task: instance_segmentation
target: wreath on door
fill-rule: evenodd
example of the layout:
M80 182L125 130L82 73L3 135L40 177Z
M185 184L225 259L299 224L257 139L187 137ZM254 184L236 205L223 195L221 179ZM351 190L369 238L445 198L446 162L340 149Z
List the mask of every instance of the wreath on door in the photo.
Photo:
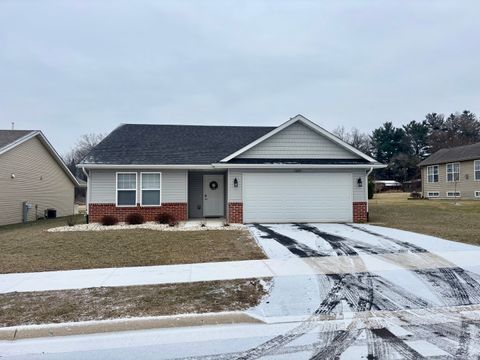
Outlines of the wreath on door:
M215 190L218 188L218 183L215 181L211 181L209 184L210 189Z

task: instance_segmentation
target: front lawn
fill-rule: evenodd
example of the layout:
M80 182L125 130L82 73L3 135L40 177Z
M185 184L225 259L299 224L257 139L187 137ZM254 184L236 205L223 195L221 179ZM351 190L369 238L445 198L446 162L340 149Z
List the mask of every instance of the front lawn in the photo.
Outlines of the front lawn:
M99 320L132 317L157 316L190 313L201 313L244 310L257 305L267 292L259 279L250 280L237 280L202 282L178 284L83 289L75 290L0 294L0 327L27 324L57 323L75 321Z
M391 227L436 236L447 239L480 245L480 234L479 230L480 222L480 201L428 200L407 200L409 193L381 193L375 195L373 199L369 201L369 206L370 224Z
M117 230L94 232L45 232L48 228L65 225L67 219L57 219L53 220L43 220L29 224L15 225L0 227L0 273L28 272L77 269L175 264L256 259L263 259L265 256L247 230L233 230L183 231L123 230Z

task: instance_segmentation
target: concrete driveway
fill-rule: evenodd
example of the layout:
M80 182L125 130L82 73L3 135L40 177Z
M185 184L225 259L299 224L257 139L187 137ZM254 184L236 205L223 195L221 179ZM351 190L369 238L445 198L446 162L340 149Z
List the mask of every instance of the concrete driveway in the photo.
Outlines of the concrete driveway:
M46 339L21 340L8 347L5 358L68 359L72 358L107 359L165 358L226 359L416 359L476 359L480 354L480 266L479 248L414 233L367 225L337 224L271 224L265 225L251 225L250 230L271 259L284 260L289 266L297 260L313 270L292 275L289 268L284 276L276 276L270 284L270 293L259 306L249 310L249 314L263 321L263 324L239 324L166 329ZM331 264L326 272L325 264Z

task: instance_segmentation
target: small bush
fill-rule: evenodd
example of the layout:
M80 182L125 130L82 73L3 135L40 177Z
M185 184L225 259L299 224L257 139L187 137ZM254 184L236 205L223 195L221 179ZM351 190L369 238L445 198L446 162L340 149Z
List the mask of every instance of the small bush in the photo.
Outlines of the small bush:
M370 178L368 181L368 199L373 199L375 191L375 184Z
M72 215L70 216L68 216L66 221L67 225L71 227L77 224L76 217Z
M129 213L126 218L126 222L127 224L132 225L143 224L145 221L144 217L142 214L138 213Z
M168 223L168 224L170 227L174 227L174 226L178 225L178 221L173 220Z
M101 219L101 224L105 226L110 226L114 225L118 223L118 220L116 216L110 215L104 215Z
M175 218L172 214L168 213L159 213L155 218L156 221L161 224L175 224L177 223Z
M418 192L414 191L415 192L410 193L410 198L415 199L420 199L422 198L422 194Z

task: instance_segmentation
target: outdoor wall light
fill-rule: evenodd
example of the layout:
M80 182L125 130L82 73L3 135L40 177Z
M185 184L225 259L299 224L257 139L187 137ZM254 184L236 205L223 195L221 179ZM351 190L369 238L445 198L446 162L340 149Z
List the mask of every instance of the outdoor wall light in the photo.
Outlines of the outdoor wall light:
M363 179L359 177L357 180L357 185L358 187L362 187L363 185L362 180Z
M15 179L15 174L13 173L11 173L11 178L14 179Z
M233 183L234 187L238 187L238 179L236 178L235 177Z

